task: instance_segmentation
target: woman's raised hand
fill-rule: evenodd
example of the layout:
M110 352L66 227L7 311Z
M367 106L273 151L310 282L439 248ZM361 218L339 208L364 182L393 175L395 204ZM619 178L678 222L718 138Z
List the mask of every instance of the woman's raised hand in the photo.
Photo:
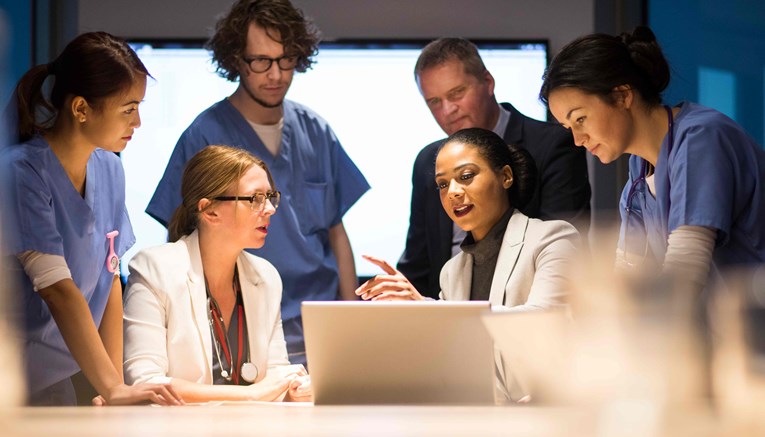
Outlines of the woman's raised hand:
M380 267L386 273L383 275L378 275L367 281L355 290L355 294L359 296L364 300L424 300L422 296L402 273L398 271L384 260L367 255L362 255L364 259Z

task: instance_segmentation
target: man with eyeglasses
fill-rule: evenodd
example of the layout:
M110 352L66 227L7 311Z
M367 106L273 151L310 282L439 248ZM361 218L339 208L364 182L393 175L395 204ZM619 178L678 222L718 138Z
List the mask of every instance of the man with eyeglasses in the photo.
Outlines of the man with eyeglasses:
M343 215L369 188L367 181L343 149L328 123L308 108L285 98L295 72L306 72L318 50L318 30L287 0L238 0L218 22L214 34L207 44L220 75L240 84L234 93L201 113L181 136L146 212L165 226L181 201L179 184L186 161L207 145L222 144L244 148L259 157L268 165L281 196L269 197L270 202L279 202L279 213L273 216L269 230L269 243L255 253L276 266L283 280L282 311L283 326L291 363L306 364L299 304L305 300L355 299L357 280L350 243L342 222ZM260 204L266 200L252 193L238 193L241 199Z

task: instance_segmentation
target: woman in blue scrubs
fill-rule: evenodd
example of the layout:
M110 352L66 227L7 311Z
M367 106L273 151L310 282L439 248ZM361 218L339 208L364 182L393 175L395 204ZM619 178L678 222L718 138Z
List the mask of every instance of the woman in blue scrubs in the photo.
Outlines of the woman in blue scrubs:
M670 81L669 67L652 31L644 26L631 33L616 37L600 34L581 37L563 48L546 71L540 97L549 104L551 112L560 123L572 131L577 145L586 148L604 163L610 163L623 154L630 154L629 168L630 176L622 194L620 208L622 220L616 264L626 267L637 264L661 266L666 274L679 275L698 292L706 288L714 268L749 267L765 262L765 154L760 146L735 122L718 111L689 102L682 102L672 107L663 104L661 94Z
M12 273L18 273L17 301L24 334L23 345L30 405L71 405L77 402L70 377L81 370L100 395L92 400L96 404L128 404L146 402L177 404L182 402L168 385L126 386L123 381L122 301L118 259L135 241L125 206L125 182L120 160L113 152L122 151L140 124L138 107L144 96L148 72L136 55L125 42L103 32L80 34L51 64L35 66L22 77L16 88L19 144L5 147L0 158L2 169L3 253ZM53 86L48 96L43 85L47 80Z

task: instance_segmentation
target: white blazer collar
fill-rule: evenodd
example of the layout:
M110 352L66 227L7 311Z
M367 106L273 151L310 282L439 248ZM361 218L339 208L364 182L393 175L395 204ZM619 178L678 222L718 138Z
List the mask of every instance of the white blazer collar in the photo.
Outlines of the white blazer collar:
M506 287L516 263L524 243L525 235L529 220L530 219L519 211L515 210L508 223L499 252L491 287L489 298L491 305L504 305Z
M204 292L204 275L199 244L199 239L198 230L194 230L192 233L180 239L186 244L189 255L190 266L188 272L187 271L189 281L195 284L201 283Z
M189 257L189 268L187 272L187 286L190 302L200 344L206 365L206 383L212 383L212 340L210 334L207 301L207 295L199 245L198 232L196 229L189 235L183 237L179 240L186 245Z
M465 252L462 252L454 258L455 265L450 268L450 270L454 276L453 282L454 286L453 297L449 298L458 301L466 301L470 300L472 285L472 278L473 256Z
M209 325L206 288L199 244L198 231L195 231L181 239L186 244L190 259L187 283L196 325L198 329L201 345L208 364L207 373L210 378L209 383L212 383L212 341ZM265 307L259 307L256 303L263 300L256 297L257 293L262 292L261 286L263 282L260 274L253 264L247 259L247 253L243 251L237 258L237 266L247 323L249 351L259 350L254 342L258 335L257 329L265 324L268 317ZM259 369L258 381L265 375L265 369ZM253 356L251 361L256 361Z

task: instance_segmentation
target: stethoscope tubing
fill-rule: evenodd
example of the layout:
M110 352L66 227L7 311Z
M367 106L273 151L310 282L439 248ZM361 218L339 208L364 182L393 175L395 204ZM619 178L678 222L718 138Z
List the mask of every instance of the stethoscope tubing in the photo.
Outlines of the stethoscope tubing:
M628 233L631 214L633 210L633 199L637 193L637 189L641 182L644 184L649 171L649 162L642 158L642 167L640 176L633 180L628 191L627 199L625 209L627 214L626 219L626 223L624 229L625 234L623 240L625 245L624 250L625 262L628 252L627 247ZM667 136L668 140L667 147L667 158L668 160L674 145L674 119L672 109L668 106L664 104L668 119L668 131ZM667 191L670 192L670 179L668 176L667 181ZM644 257L647 254L648 248L646 243ZM669 208L667 211L667 221L669 218Z
M241 290L238 279L238 271L235 269L233 284L234 289L237 295L238 327L238 351L236 365L233 361L233 355L229 347L230 343L220 309L210 293L209 288L205 278L205 286L208 297L208 319L212 333L214 349L218 360L222 377L227 381L233 381L233 383L238 385L240 376L246 381L252 383L256 378L248 378L252 372L242 370L248 367L252 367L249 348L248 351L247 360L243 362L242 357L242 351L244 343L244 310ZM230 370L226 370L220 353L222 349ZM257 377L257 371L255 371L255 377Z

